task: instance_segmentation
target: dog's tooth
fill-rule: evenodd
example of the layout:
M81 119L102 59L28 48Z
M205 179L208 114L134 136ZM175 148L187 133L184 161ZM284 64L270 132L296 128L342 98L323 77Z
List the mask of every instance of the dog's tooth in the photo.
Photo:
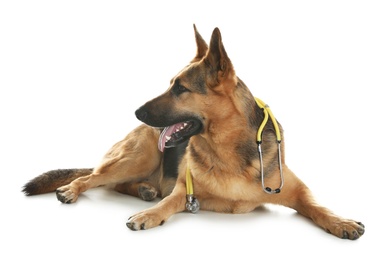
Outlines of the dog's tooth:
M165 138L168 142L171 138L171 136L166 136Z
M185 123L184 122L183 127L186 127L187 125L187 123Z

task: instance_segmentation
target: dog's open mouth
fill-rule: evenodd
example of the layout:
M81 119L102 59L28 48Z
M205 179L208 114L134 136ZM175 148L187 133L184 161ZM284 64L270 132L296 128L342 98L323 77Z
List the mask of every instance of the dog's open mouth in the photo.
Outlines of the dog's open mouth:
M191 137L199 132L201 128L201 123L195 120L190 120L192 121L188 121L175 124L164 128L160 135L158 143L158 149L162 152L163 152L165 148L175 147L177 145L182 143Z

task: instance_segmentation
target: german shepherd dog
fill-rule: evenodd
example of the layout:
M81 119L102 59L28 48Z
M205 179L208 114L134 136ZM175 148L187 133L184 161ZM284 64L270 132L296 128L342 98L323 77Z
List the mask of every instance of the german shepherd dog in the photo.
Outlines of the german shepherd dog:
M219 29L215 28L212 34L209 47L194 26L197 49L194 59L172 79L166 92L144 104L135 113L136 117L144 123L133 130L121 141L115 144L107 153L99 165L93 169L62 169L49 171L29 181L22 189L26 196L56 191L57 199L63 203L75 203L82 192L98 186L112 184L117 192L136 196L148 202L160 196L160 202L148 209L131 216L128 220L127 227L132 230L145 230L161 225L173 214L187 210L187 169L189 170L194 189L194 200L198 201L201 209L218 212L235 213L244 213L249 212L266 203L286 206L309 218L326 231L340 238L355 240L364 234L365 229L363 223L341 217L316 202L309 189L287 166L284 159L284 140L280 140L283 153L279 151L272 117L267 120L262 136L261 148L256 138L257 131L264 120L264 108L259 107L254 97L244 83L236 76L234 68L225 50ZM285 182L283 187L270 194L263 187L277 187L283 178ZM278 123L280 135L284 134L281 127Z

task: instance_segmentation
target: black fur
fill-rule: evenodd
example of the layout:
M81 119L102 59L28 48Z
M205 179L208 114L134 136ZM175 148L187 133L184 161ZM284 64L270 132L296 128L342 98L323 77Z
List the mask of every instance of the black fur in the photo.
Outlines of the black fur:
M174 147L168 148L166 148L164 152L163 173L164 178L168 178L177 179L178 173L178 166L180 163L182 158L186 151L186 148L188 144L188 140L186 140L186 141Z

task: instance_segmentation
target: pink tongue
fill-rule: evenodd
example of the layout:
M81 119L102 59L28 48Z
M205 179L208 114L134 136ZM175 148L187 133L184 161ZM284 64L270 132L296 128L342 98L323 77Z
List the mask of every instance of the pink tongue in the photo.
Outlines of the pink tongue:
M171 136L175 131L183 126L183 123L177 123L177 124L167 127L166 126L160 135L158 143L158 149L162 152L163 152L165 148L165 144L167 140L166 138L167 136Z

